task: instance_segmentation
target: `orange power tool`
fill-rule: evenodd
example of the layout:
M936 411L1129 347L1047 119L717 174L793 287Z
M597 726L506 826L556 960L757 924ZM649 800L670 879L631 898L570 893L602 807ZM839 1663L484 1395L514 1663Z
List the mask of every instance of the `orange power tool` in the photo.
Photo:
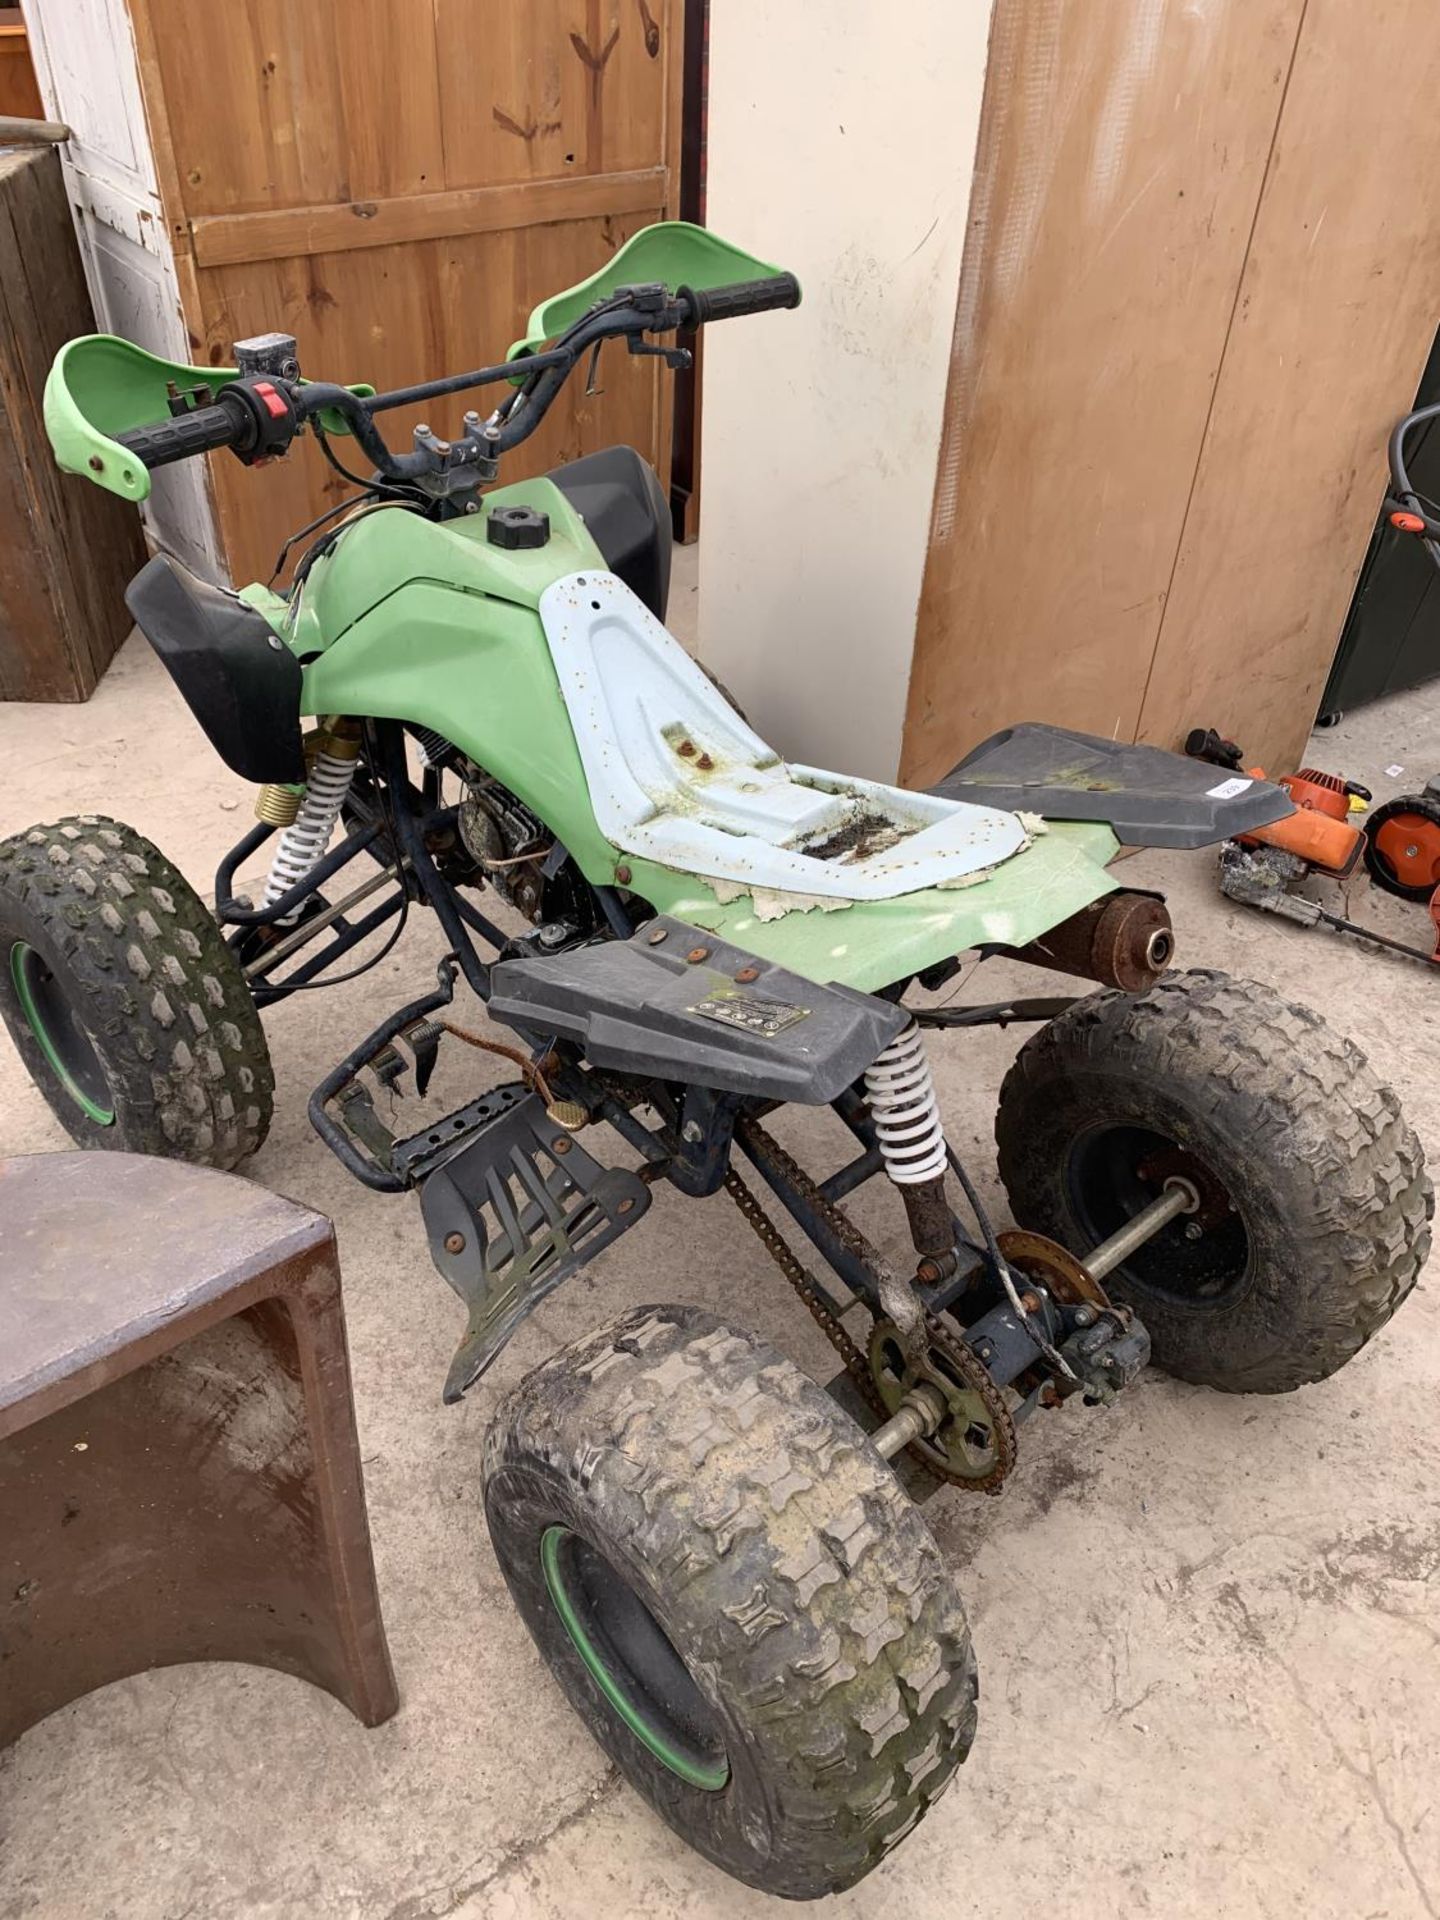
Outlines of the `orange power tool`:
M1366 788L1332 773L1306 768L1278 779L1297 809L1282 820L1226 842L1221 852L1220 885L1227 896L1306 925L1321 924L1419 960L1440 964L1440 782L1431 782L1436 791L1387 803L1363 827L1352 822L1352 802L1368 803L1372 796ZM1313 871L1341 879L1351 873L1362 854L1372 878L1385 889L1407 899L1427 901L1436 931L1436 948L1432 953L1392 939L1335 913L1290 888ZM1188 755L1234 770L1242 764L1241 748L1212 729L1195 729L1185 741ZM1265 778L1262 768L1246 768L1250 777Z
M1351 821L1351 796L1367 803L1371 797L1367 790L1336 775L1308 768L1279 778L1276 783L1290 795L1297 812L1271 825L1241 837L1240 845L1272 845L1297 856L1310 866L1339 878L1351 873L1367 839L1364 830ZM1253 778L1265 778L1260 768L1246 769Z

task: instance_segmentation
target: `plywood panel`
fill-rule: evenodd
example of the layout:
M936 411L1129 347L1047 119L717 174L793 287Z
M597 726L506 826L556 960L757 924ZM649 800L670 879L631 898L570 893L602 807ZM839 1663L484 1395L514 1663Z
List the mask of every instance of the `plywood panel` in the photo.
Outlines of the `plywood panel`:
M1328 671L1385 482L1384 439L1416 389L1440 313L1440 230L1427 184L1440 176L1440 46L1432 0L1309 0L1244 276L1140 724L1145 737L1171 745L1194 723L1220 725L1269 766L1292 767L1303 746Z
M214 363L226 358L232 339L275 328L296 334L304 370L314 377L367 380L383 389L501 359L536 299L592 267L659 212L659 208L612 221L567 222L494 234L220 268L200 275L209 325L204 356ZM309 442L295 446L284 462L253 472L222 456L211 462L225 542L235 580L268 577L283 538L347 491ZM516 479L619 440L656 453L663 400L657 361L629 357L617 346L601 361L601 394L586 398L579 373L572 383L571 405L557 405L543 427L507 460L501 479ZM393 446L406 450L412 427L423 418L441 434L457 428L474 395L384 415L379 423ZM343 459L352 454L349 442L335 443Z
M128 628L122 590L145 556L138 516L133 507L58 472L42 427L42 391L54 354L69 336L92 330L93 321L57 151L47 148L0 152L0 699L75 700L88 697Z
M43 117L40 93L30 56L24 24L0 20L0 116L38 119Z
M1137 721L1304 0L1214 0L1181 7L1158 0L998 0L909 698L902 769L916 783L941 776L965 749L1002 724L1034 717L1130 738Z

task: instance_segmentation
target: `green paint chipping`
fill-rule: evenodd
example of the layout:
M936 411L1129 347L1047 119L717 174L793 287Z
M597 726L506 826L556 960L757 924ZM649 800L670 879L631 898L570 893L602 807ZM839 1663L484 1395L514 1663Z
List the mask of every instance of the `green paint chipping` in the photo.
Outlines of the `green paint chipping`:
M675 1750L646 1718L624 1690L584 1628L567 1592L559 1554L571 1530L559 1524L548 1527L541 1540L541 1562L547 1589L558 1614L585 1667L613 1709L629 1729L658 1760L685 1783L704 1791L721 1791L729 1781L729 1769L727 1760L706 1768Z
M84 1092L76 1081L46 1027L37 1007L30 977L30 955L39 963L39 956L26 942L16 942L11 946L10 967L12 981L26 1021L48 1063L69 1095L92 1121L101 1126L113 1125L115 1117L113 1109L103 1107Z
M762 920L749 893L723 901L705 880L630 857L634 888L657 908L819 983L836 983L870 993L958 954L984 946L1021 947L1120 885L1105 869L1117 850L1115 835L1103 824L1049 822L1045 833L983 875L960 887L927 889L882 900L847 903L827 912L818 905Z

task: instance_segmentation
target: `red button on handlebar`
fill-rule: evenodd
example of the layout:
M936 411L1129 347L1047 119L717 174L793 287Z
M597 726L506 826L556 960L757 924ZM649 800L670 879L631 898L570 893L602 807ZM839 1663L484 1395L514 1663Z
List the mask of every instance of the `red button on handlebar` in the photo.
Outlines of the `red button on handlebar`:
M256 382L252 390L263 402L271 418L285 418L289 411L286 402L271 383L267 381Z
M1422 517L1411 512L1398 510L1390 514L1390 524L1398 530L1411 534L1422 534L1425 529L1425 522Z

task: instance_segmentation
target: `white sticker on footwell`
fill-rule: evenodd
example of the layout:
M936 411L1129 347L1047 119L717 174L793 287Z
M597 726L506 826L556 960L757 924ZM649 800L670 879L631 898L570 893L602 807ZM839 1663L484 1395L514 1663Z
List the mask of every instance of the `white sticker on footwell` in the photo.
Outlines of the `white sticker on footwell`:
M1233 798L1245 791L1253 783L1250 778L1237 777L1222 782L1207 791L1207 797L1223 800Z

